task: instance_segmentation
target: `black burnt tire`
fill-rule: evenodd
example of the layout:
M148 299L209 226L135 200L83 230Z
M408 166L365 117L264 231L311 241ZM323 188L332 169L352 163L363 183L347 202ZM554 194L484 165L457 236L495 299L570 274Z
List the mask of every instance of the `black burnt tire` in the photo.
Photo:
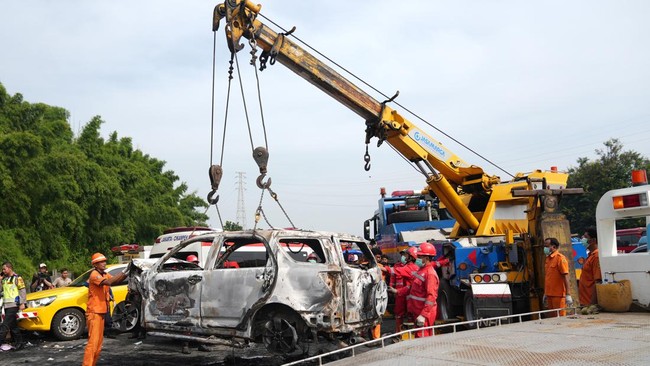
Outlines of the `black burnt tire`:
M73 340L81 337L85 330L86 324L85 316L83 312L77 309L71 308L64 309L55 314L51 324L51 331L56 338L63 341Z
M280 315L276 315L265 323L262 333L262 339L268 351L273 354L286 355L291 353L296 350L297 346L298 338L296 330L289 321Z
M387 224L406 222L428 221L428 215L427 211L423 210L414 210L412 211L406 211L394 212L388 215L387 220Z
M129 332L135 329L138 324L140 312L138 306L132 303L124 301L115 306L112 317L113 327L121 332Z

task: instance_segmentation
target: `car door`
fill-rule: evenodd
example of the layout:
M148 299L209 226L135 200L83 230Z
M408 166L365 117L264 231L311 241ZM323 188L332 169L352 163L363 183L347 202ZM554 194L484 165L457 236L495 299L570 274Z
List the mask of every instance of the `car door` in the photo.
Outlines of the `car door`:
M381 279L381 273L370 250L364 242L341 242L341 247L346 249L342 252L343 256L342 269L344 281L343 282L345 298L344 305L345 322L349 324L375 319L382 315L386 309L387 305L386 283Z
M199 238L192 238L176 247L166 255L151 269L151 273L147 278L148 300L144 309L147 327L162 329L185 330L189 326L198 326L200 315L201 289L205 272L204 270L191 263L179 260L173 257L175 253L181 250L186 246L196 241L206 240Z
M266 241L259 238L253 238L249 235L245 237L228 237L223 239L219 248L220 257L216 262L214 267L206 271L201 296L201 326L205 328L212 328L219 327L234 328L248 320L256 304L263 303L268 296L275 274L275 260L270 254L271 252Z

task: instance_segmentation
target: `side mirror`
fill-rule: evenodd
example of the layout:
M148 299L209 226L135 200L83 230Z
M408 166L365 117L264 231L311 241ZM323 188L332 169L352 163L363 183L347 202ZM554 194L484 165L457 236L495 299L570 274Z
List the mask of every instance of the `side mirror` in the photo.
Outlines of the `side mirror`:
M370 219L364 221L364 239L368 240L372 240L370 230Z

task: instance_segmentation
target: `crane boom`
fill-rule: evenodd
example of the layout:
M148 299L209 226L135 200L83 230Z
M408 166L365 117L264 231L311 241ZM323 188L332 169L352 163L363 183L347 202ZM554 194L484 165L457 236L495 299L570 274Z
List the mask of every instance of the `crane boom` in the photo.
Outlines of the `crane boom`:
M218 30L221 19L225 19L225 30L231 52L237 52L245 46L241 42L242 37L264 50L261 59L269 58L279 62L353 111L366 121L366 144L374 137L379 140L378 145L385 141L409 161L413 162L426 177L427 189L436 195L457 221L452 236L476 235L485 236L494 236L527 231L529 217L524 214L540 204L527 197L514 197L511 192L518 189L539 189L543 184L556 189L566 187L567 174L536 171L529 175L518 175L513 182L501 183L499 177L486 174L481 167L468 164L395 110L378 101L307 51L289 39L285 34L277 33L256 18L262 7L247 0L227 0L215 7L213 18L213 31ZM540 183L531 187L531 181Z

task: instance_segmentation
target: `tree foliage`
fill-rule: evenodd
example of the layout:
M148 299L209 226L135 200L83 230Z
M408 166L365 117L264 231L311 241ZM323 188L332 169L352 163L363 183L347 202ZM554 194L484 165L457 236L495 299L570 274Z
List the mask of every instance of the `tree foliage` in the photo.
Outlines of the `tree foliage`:
M242 226L238 223L229 221L226 221L223 228L224 231L238 231L243 230Z
M123 243L136 243L149 244L168 227L206 225L207 216L195 208L204 208L208 205L194 193L187 193L188 188L173 171L164 170L165 162L133 149L131 138L119 138L115 131L105 141L99 132L103 121L98 115L91 119L76 138L68 122L69 113L63 108L25 102L21 94L9 95L0 83L0 223L0 260L13 262L18 273L28 277L39 262L48 262L50 268L67 267L78 273L87 269L89 254L98 251L108 254L111 247Z
M577 160L578 166L568 169L569 176L568 187L582 187L586 192L582 195L567 197L563 203L563 210L567 215L573 232L582 233L588 226L595 226L595 212L597 203L603 194L610 190L631 186L631 171L638 169L650 170L650 160L639 153L634 151L625 151L619 139L610 139L604 143L604 148L595 150L599 158L593 161L583 157Z

